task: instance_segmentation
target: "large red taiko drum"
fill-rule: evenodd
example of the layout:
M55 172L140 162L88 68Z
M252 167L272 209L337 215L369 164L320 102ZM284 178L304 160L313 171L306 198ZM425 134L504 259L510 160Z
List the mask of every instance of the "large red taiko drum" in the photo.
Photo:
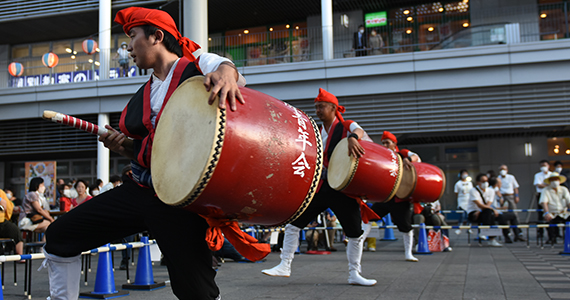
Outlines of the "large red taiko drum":
M336 146L329 160L329 164L327 172L328 184L334 189L342 192L350 196L360 197L369 201L380 202L384 202L393 198L400 185L403 165L401 158L394 152L382 146L369 141L361 140L360 143L365 150L365 154L358 159L348 155L348 141L345 137Z
M314 120L300 110L268 95L246 88L239 88L245 100L245 105L238 104L238 110L218 109L217 102L209 106L207 100L210 94L204 89L202 76L195 76L182 83L171 96L164 108L156 128L151 160L151 171L155 190L159 199L170 205L177 206L211 218L237 220L253 224L274 225L292 222L306 209L315 194L322 170L322 144L320 134Z
M446 185L446 180L445 175L439 167L427 163L417 162L412 162L416 171L417 177L414 190L408 199L412 202L434 202L440 199L445 191Z

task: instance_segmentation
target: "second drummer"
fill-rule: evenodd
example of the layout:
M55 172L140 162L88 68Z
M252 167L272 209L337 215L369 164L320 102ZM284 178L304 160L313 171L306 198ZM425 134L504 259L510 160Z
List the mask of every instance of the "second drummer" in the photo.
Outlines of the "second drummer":
M348 137L348 145L347 154L359 157L365 154L363 148L358 141L366 135L364 131L355 121L344 121L341 114L346 109L338 104L338 100L334 95L321 88L315 102L316 115L324 123L321 132L324 148L324 164L325 168L320 183L320 188L306 210L293 222L285 227L285 233L280 264L270 269L262 270L262 273L270 276L289 277L291 273L291 265L294 255L299 243L299 231L329 207L334 212L341 224L346 235L349 239L346 250L349 268L348 283L355 285L371 286L377 284L375 279L367 279L361 276L361 260L364 237L362 234L360 205L357 201L331 188L326 179L326 168L329 162L329 158L338 142L343 138Z
M372 210L381 218L390 213L393 221L397 226L399 231L403 233L403 238L405 253L405 261L417 262L419 260L411 254L414 241L413 237L414 233L412 227L413 205L408 201L395 197L387 202L377 202L372 205ZM410 168L411 162L420 162L421 160L419 156L415 153L406 149L399 150L396 137L388 131L384 131L381 140L383 146L395 152L402 157L402 159L406 168Z

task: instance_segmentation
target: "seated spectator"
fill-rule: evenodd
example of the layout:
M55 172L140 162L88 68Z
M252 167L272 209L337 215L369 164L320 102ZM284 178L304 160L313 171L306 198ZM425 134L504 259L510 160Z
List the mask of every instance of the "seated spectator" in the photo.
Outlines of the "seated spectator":
M71 196L71 192L72 186L71 184L64 184L61 195L60 200L60 211L68 212L73 206L73 200Z
M570 222L570 213L567 211L570 206L570 194L567 188L560 184L566 182L566 177L555 172L552 172L548 177L544 179L544 183L549 185L542 190L539 201L544 210L544 219L551 224ZM556 233L559 229L556 227L549 227L548 232L549 238L547 243L556 243Z
M110 178L110 182L106 184L100 189L100 193L103 193L110 190L114 188L122 183L121 177L117 175L112 175Z
M73 207L75 207L93 198L92 196L87 193L87 184L84 180L78 179L74 186L74 187L78 194L78 196L77 197L72 199L72 203Z
M470 190L467 210L468 212L468 218L472 223L482 225L495 225L495 219L500 214L492 207L495 199L495 190L489 187L488 178L486 174L479 174L476 178L476 186ZM501 247L502 245L494 239L496 237L489 237L489 245L495 247Z
M438 199L437 201L430 203L413 203L414 207L413 224L419 224L423 223L427 225L434 226L448 226L445 220L445 216L441 212L441 205ZM414 237L415 243L417 243L417 238L415 238L419 236L419 228L414 228L415 232ZM448 229L442 229L442 233L448 237ZM452 251L451 246L443 250L446 251Z
M558 173L558 174L566 177L567 179L570 173L568 169L564 169L563 167L563 163L560 161L555 161L554 166L554 172ZM568 184L567 180L566 182L561 182L561 185L565 186L567 188L569 187Z
M336 227L336 226L338 222L336 217L333 211L329 208L328 207L326 211L325 209L326 226L329 227ZM338 250L333 246L334 244L335 235L336 229L329 229L327 230L328 238L328 244L329 245L324 248L328 251L332 251L333 252Z
M490 186L495 192L495 202L493 207L499 210L499 215L496 220L501 225L519 225L518 217L514 212L502 211L509 209L509 204L502 195L499 190L497 178L493 177L488 180ZM521 228L512 228L514 236L514 241L526 241L522 234ZM509 229L502 229L505 241L505 243L513 243L513 242L509 235Z
M13 223L17 224L19 220L19 216L21 211L22 200L16 197L12 189L5 189L5 193L8 199L9 200L13 203L14 207L12 215L11 220Z
M319 238L320 238L322 234L322 230L310 229L306 231L306 233L305 237L308 244L307 249L307 251L318 251L318 246ZM322 227L324 226L322 222L321 215L318 215L317 218L307 225L308 228Z
M1 207L0 212L0 238L9 238L13 240L15 245L15 252L18 256L23 254L23 242L22 235L17 225L10 221L13 211L14 205L7 195L4 191L0 189L0 203Z
M44 196L45 189L44 180L39 177L35 177L30 182L29 187L29 191L24 198L22 207L26 216L19 223L19 229L28 230L36 232L44 232L47 228L54 220L49 211L49 204Z

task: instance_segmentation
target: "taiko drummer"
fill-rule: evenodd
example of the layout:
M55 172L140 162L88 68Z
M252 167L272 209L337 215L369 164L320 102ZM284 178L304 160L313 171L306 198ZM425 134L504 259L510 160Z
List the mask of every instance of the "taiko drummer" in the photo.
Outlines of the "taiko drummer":
M236 81L241 78L233 64L228 60L212 54L202 55L197 59L191 54L200 47L179 33L171 16L165 12L151 9L131 7L118 12L115 21L123 26L124 31L130 38L128 50L139 68L155 70L150 80L139 89L122 112L120 122L121 134L109 126L105 126L110 132L99 137L107 148L131 159L133 177L122 185L98 196L61 217L51 225L46 233L47 241L45 246L46 262L49 272L51 299L77 299L79 295L79 286L81 262L80 253L120 238L147 230L154 235L162 251L167 265L174 294L181 299L219 299L220 292L214 280L215 272L211 267L211 253L205 241L207 222L197 214L165 204L155 196L150 175L150 160L155 128L163 108L173 91L185 80L193 76L207 74L204 83L206 89L211 89L210 104L220 94L220 107L224 107L227 99L232 110L236 109L236 101L244 102ZM125 142L128 137L134 140L130 148ZM201 128L187 128L191 131Z
M364 203L362 207L358 201L330 187L326 179L326 169L328 165L330 156L334 149L341 139L348 137L348 148L345 153L358 157L365 155L364 149L358 141L367 136L364 130L355 122L349 120L345 121L341 114L346 109L338 104L338 100L334 95L320 88L319 94L315 100L316 115L324 123L321 132L324 148L325 146L323 176L320 183L320 188L306 210L293 222L285 227L285 233L280 264L271 269L261 270L264 274L272 276L289 277L291 273L291 264L299 242L299 232L319 214L328 208L332 209L340 222L346 235L349 239L346 249L349 268L348 283L356 285L370 286L376 284L376 280L361 277L361 260L364 237L362 235L363 231L361 227L361 206L363 210L369 209Z
M389 213L391 214L392 219L397 226L399 231L403 233L403 238L405 253L405 257L406 261L418 262L417 258L413 256L412 251L414 241L413 237L414 233L412 227L413 205L407 200L405 200L395 197L387 202L377 202L373 204L372 209L378 216L383 217ZM400 150L397 145L397 140L394 134L384 130L381 140L382 144L387 148L401 156L405 166L409 169L411 168L411 162L421 162L420 156L415 153L406 149Z

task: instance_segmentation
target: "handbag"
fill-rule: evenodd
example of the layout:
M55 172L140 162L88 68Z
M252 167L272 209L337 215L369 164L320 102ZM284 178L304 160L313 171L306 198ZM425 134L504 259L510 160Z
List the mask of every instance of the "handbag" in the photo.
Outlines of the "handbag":
M44 218L41 214L36 213L36 214L31 215L30 213L27 217L32 221L32 224L36 224L42 222Z

